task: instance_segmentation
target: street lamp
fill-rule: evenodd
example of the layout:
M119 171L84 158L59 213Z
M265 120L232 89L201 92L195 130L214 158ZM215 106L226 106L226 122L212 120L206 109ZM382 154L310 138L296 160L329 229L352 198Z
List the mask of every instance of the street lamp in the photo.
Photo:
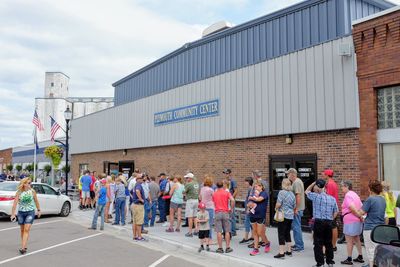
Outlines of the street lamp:
M68 174L69 168L68 164L69 148L69 121L70 121L72 117L72 113L68 105L67 108L64 112L64 116L66 123L66 145L65 143L66 151L66 158L65 173L66 179L65 177L66 187L66 191L65 193L68 197Z

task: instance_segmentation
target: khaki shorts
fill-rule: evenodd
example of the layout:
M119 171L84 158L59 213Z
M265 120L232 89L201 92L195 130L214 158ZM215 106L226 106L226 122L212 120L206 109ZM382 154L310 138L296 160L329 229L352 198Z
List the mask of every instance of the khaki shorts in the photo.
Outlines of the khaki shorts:
M217 233L221 233L225 231L226 232L230 232L231 228L230 227L230 217L229 213L225 212L219 212L215 213L215 220L214 218L215 224L215 229Z
M144 205L133 204L131 208L132 209L133 217L133 223L136 225L142 225L144 222Z
M197 210L199 202L197 199L189 199L188 201L187 199L185 210L185 218L195 218L197 215Z

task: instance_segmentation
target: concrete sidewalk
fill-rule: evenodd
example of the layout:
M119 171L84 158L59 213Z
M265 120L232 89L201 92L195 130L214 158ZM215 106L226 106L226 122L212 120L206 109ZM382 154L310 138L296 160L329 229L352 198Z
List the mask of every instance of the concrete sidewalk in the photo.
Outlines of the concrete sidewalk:
M249 256L251 249L247 248L247 244L240 245L239 242L243 237L243 229L238 230L237 236L232 239L231 246L234 251L228 254L216 254L217 245L211 245L211 252L204 252L198 253L199 244L199 240L197 236L191 237L185 237L185 233L187 232L187 228L181 228L181 232L168 233L165 231L168 227L164 227L160 224L156 224L155 227L151 227L145 228L150 232L143 236L150 241L148 243L155 243L161 247L192 254L197 256L202 255L210 259L214 259L221 263L224 262L223 266L275 266L273 267L295 266L300 267L311 266L315 264L313 253L312 236L308 233L303 234L306 249L302 252L294 252L292 257L285 257L285 259L275 259L272 257L278 253L278 242L277 229L272 227L267 227L267 236L271 243L271 252L265 253L260 248L260 254L256 256ZM81 211L75 208L70 218L81 223L90 226L94 211L93 210L85 211ZM131 225L121 226L114 226L110 224L106 224L105 231L113 231L117 234L128 235L132 237ZM346 258L346 245L338 245L338 250L335 254L335 263L340 266L340 261ZM216 235L213 231L213 239L216 244ZM356 250L353 255L356 256Z

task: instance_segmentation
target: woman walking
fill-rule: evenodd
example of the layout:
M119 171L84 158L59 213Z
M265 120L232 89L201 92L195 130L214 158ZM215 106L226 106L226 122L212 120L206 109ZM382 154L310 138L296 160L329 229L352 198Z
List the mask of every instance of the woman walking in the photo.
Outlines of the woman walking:
M294 210L296 206L296 201L294 193L292 192L292 188L291 181L286 178L282 180L282 190L279 191L277 201L275 207L276 212L279 210L283 212L283 216L284 218L282 222L278 222L278 229L279 249L279 253L273 257L275 258L284 258L286 254L288 256L292 256L291 234L290 236L291 227L294 216Z
M252 229L250 221L250 211L248 207L247 208L248 200L252 191L253 183L253 179L252 177L248 177L246 178L245 179L245 184L248 189L247 194L245 201L245 209L246 211L244 223L245 229L244 235L243 239L238 243L240 244L244 244L254 240L253 236L252 235ZM249 234L251 235L249 238Z
M174 232L174 217L176 211L177 213L177 226L175 230L176 232L180 232L180 227L182 218L181 217L183 202L183 197L184 187L182 184L182 177L180 176L175 176L173 182L174 180L174 184L171 189L169 194L171 195L170 212L169 211L170 222L169 220L170 225L168 229L166 229L166 232Z
M31 178L28 177L21 180L18 186L12 209L11 221L15 221L16 217L16 208L18 203L18 215L17 213L18 221L19 226L20 224L21 238L21 247L18 251L22 254L25 254L27 250L27 244L29 237L30 230L34 220L35 216L35 209L37 209L37 215L39 219L41 215L40 208L36 193L31 187Z
M257 204L254 213L250 213L250 220L252 227L253 231L254 243L254 249L250 253L251 257L259 254L259 237L265 245L264 252L270 252L270 244L266 236L264 226L266 218L267 207L268 201L268 196L262 183L260 182L256 182L254 188L256 191L260 192L258 196L250 196L248 200Z
M382 180L383 194L386 204L386 214L385 223L389 225L396 226L397 224L396 219L397 215L396 200L393 193L390 189L390 183Z
M208 245L212 244L212 230L213 228L215 208L214 203L212 199L213 193L214 195L214 190L211 188L213 184L213 178L212 176L206 175L204 181L204 186L201 188L199 197L199 201L205 204L206 211L208 212L209 218L210 231L209 232Z
M341 262L341 264L348 265L353 265L353 261L352 254L354 245L355 243L358 253L358 257L354 259L354 262L364 263L360 238L362 231L362 222L357 213L357 211L361 208L362 204L360 197L352 190L352 185L351 181L346 180L341 182L341 189L344 195L344 199L342 205L343 231L346 240L347 252L347 259Z
M382 186L380 181L376 180L370 181L368 186L369 188L370 195L367 199L363 204L361 209L357 213L358 217L366 216L364 220L364 243L366 251L367 256L371 267L373 266L373 261L376 244L371 240L371 233L374 227L378 225L385 224L385 217L386 203L384 199L380 194L382 193Z

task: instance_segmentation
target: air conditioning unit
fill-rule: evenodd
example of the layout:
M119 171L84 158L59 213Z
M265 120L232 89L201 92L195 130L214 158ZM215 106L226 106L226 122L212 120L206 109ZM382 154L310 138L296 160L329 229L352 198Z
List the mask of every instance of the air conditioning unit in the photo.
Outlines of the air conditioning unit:
M339 44L339 50L338 52L340 56L348 56L348 57L352 56L352 45L348 43L341 43L343 44Z
M233 25L230 23L226 21L220 21L213 24L205 29L202 34L202 37L208 36L210 35L221 31L232 27Z

